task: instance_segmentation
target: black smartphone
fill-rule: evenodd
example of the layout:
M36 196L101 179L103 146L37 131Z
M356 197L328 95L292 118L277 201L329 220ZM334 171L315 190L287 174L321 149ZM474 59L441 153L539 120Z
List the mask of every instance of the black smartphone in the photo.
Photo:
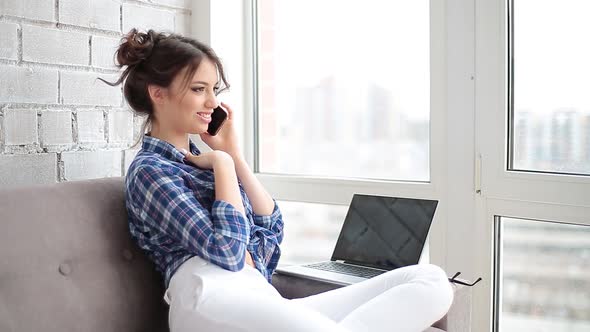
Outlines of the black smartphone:
M217 106L214 110L211 116L212 120L209 124L208 127L208 133L213 136L216 135L227 118L228 114L226 110L221 106Z

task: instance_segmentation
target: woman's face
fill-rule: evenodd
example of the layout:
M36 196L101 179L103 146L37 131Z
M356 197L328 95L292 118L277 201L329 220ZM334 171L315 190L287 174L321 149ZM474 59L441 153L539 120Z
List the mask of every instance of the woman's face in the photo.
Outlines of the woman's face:
M208 59L203 59L191 80L187 88L183 89L183 82L187 68L184 68L173 80L171 84L167 89L166 106L159 119L161 122L166 123L166 127L170 128L179 133L200 134L207 131L208 125L211 120L211 114L218 105L216 94L219 86L218 84L217 69L215 63Z

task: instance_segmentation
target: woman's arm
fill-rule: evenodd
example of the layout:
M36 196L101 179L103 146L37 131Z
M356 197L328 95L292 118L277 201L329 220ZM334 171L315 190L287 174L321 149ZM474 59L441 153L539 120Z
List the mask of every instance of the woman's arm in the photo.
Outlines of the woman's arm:
M183 152L189 161L200 167L213 169L214 174L215 190L216 200L220 200L225 201L231 204L245 216L246 215L238 183L233 160L229 155L221 151L215 151L195 156L184 150ZM245 262L253 267L256 267L250 254L246 249L245 258Z
M240 180L245 191L252 206L253 212L258 215L270 215L273 211L275 203L270 195L254 175L249 166L241 156L232 156L235 166L235 172Z
M234 162L230 156L226 154L227 158L223 158L221 162L217 162L213 167L215 183L215 189L216 199L220 200L224 200L230 203L239 211L246 215L241 195L238 184L236 173L234 169Z
M275 257L271 260L277 260L280 253L278 246L282 240L283 234L283 223L281 213L276 203L266 191L252 172L242 156L239 146L237 133L233 125L233 111L231 107L224 103L220 103L228 112L228 116L224 125L218 134L214 136L204 133L200 134L201 139L210 147L215 151L224 151L230 155L234 163L235 170L233 170L239 179L250 203L255 224L267 230L264 234L257 235L249 241L256 241L256 238L264 238L266 243L275 243L275 245L257 246L261 249L257 256L268 266L270 260L269 256ZM233 179L231 179L232 190L236 189L239 190L239 186L233 186ZM224 169L222 172L232 173L229 169ZM250 257L246 257L249 264L251 262ZM232 192L232 196L240 192ZM216 176L216 189L218 180ZM225 180L220 176L221 181ZM215 173L220 173L216 169ZM221 188L226 188L223 184ZM274 265L270 262L270 266Z
M260 209L260 204L256 203L256 208L252 197L256 196L257 202L267 203L267 200L270 200L270 212L263 214L272 214L275 203L270 196L264 189L258 180L253 174L246 163L241 159L234 159L235 170L226 170L235 178L237 173L249 199L256 214L256 209ZM246 251L246 263L256 268L255 264L249 251ZM233 188L238 188L237 179L235 179L236 184L233 186L233 178L231 181ZM236 195L241 199L239 188ZM218 178L215 178L217 189Z

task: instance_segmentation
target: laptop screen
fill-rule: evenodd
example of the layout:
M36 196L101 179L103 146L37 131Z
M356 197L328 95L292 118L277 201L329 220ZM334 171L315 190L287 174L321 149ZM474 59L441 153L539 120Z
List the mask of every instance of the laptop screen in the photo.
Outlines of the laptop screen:
M438 202L434 200L415 199L365 195L355 194L350 205L331 260L340 260L388 270L418 263Z

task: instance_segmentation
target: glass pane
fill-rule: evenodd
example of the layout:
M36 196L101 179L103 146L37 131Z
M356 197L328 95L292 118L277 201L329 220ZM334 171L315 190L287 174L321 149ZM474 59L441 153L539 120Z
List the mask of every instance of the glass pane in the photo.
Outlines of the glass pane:
M284 265L308 263L329 260L334 250L337 240L348 210L348 206L298 202L288 201L277 201L283 215L284 225L284 237L281 246L281 256L279 264ZM428 263L430 259L429 252L429 241L427 237L427 239L420 258L420 263Z
M284 225L284 237L281 246L281 253L280 264L296 264L320 261L325 260L329 260L333 252L337 239L349 206L283 201L277 201L283 215Z
M590 0L513 0L513 51L514 63L513 72L514 108L512 169L580 174L590 174L590 95L587 90L590 85L590 44L587 39L590 28Z
M429 181L429 120L430 100L429 35L429 0L385 1L301 0L297 1L259 0L258 5L259 48L258 53L259 83L259 172L336 177Z
M590 227L586 226L545 222L508 218L501 218L501 244L500 325L500 332L517 332L538 331L565 332L590 331Z

